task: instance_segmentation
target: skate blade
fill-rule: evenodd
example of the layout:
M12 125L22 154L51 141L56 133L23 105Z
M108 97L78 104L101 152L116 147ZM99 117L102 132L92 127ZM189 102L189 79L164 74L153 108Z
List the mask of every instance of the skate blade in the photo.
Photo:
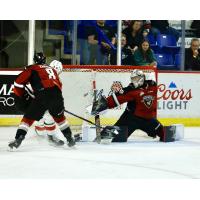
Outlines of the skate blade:
M7 151L10 152L16 152L17 150L17 148L13 147L14 148L8 147L7 146Z
M49 143L49 147L50 146L57 148L61 148L65 145L64 144L60 145L52 144L54 143Z
M71 150L77 150L77 146L76 145L72 146L68 146L67 144L63 146L64 149Z
M68 147L70 151L71 150L77 150L77 147L75 146L71 146L73 147Z

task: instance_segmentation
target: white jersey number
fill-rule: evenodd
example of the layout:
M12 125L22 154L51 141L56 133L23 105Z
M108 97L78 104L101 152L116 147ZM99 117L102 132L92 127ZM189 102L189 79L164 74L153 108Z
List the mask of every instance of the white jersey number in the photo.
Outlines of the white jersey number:
M46 70L49 76L49 79L56 79L56 77L53 70L49 68L46 69Z

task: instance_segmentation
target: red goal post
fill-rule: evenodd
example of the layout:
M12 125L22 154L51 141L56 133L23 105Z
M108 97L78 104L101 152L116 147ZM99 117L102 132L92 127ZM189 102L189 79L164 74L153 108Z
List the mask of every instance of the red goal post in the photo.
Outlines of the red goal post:
M131 72L135 69L139 69L144 71L144 73L148 76L151 72L157 81L157 68L149 66L117 66L105 65L107 66L101 65L102 66L96 65L64 65L63 67L64 69L61 75L61 79L63 83L63 94L65 101L65 105L66 109L74 113L87 118L93 121L93 117L87 114L86 107L92 103L93 93L95 88L98 90L103 89L106 96L109 94L111 85L112 85L113 81L119 81L122 83L123 87L127 86L130 82L130 76ZM110 110L101 116L101 125L112 125L117 120L124 110L126 105L123 105L115 109ZM71 125L75 125L79 126L82 125L82 121L72 116L67 116Z

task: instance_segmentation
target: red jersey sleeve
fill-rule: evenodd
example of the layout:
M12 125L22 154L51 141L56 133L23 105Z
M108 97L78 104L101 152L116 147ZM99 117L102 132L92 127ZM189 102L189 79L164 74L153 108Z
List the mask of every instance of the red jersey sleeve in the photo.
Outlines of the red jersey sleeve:
M135 99L136 91L132 91L128 92L126 94L122 94L117 96L117 101L118 99L119 104L121 104L131 101ZM108 105L109 108L113 108L117 106L117 103L116 105L114 98L113 100L113 96L109 96L107 99Z
M25 70L19 74L14 83L13 93L14 91L15 95L20 96L22 96L24 93L24 89L25 91L24 87L29 81L30 75L31 77L31 73L30 69L27 69Z
M109 108L113 108L117 106L118 104L122 104L126 102L133 102L135 104L135 108L132 110L130 109L133 115L144 118L149 119L156 117L157 101L157 87L155 86L145 86L147 87L136 89L138 90L132 90L126 93L116 96L117 97L110 96L107 98L108 106ZM128 106L129 103L126 105Z
M29 69L27 69L25 70L19 74L19 75L15 81L16 88L17 87L24 87L24 85L26 85L29 81L29 79L31 75L31 70Z

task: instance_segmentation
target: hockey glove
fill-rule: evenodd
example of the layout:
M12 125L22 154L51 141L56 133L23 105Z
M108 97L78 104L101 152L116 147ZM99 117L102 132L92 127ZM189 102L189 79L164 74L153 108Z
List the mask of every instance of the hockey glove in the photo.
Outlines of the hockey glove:
M16 108L20 111L24 113L25 113L30 104L32 100L32 98L26 93L21 97L20 97L16 95L14 95L15 103Z
M107 99L105 98L106 97L101 95L98 99L98 100L93 103L91 114L93 115L97 115L98 113L107 109L108 108Z
M111 91L115 93L123 94L123 87L121 82L119 81L114 81L111 87Z

